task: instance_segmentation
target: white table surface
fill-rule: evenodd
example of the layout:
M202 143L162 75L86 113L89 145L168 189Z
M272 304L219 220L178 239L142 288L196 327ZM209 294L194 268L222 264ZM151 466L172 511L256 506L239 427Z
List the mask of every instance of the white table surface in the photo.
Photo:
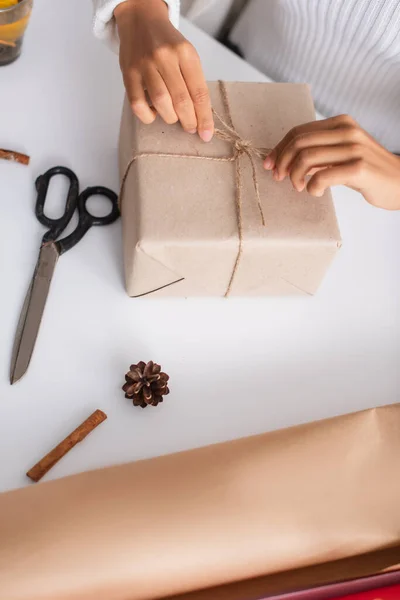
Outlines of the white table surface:
M334 195L344 245L315 298L240 300L130 300L125 293L122 274L121 224L92 229L80 245L60 258L32 362L25 379L11 388L9 384L10 355L17 321L44 229L34 217L34 177L58 163L75 169L82 186L100 184L118 189L116 148L123 89L116 57L91 36L91 2L87 0L37 0L21 59L11 66L0 69L0 146L28 152L32 158L29 168L0 161L0 491L27 485L26 470L98 407L104 410L110 418L50 472L47 479L93 468L184 449L352 411L400 401L400 213L392 214L374 209L353 191L337 188ZM162 406L143 410L133 407L120 390L128 364L142 359L159 361L171 377L171 393ZM186 22L183 30L198 48L208 79L263 80L260 74ZM63 188L54 184L51 215L59 214Z

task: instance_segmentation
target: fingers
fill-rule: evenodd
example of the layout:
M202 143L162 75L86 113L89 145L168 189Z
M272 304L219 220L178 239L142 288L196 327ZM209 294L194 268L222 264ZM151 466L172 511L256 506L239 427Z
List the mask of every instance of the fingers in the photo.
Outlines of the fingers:
M270 154L265 160L264 165L267 169L275 169L275 162L285 148L297 138L314 132L334 129L337 125L333 121L335 119L327 119L322 121L315 121L298 126L290 130L284 137L275 147Z
M343 184L360 190L365 178L362 171L373 153L373 140L367 133L363 131L353 119L345 114L337 117L305 124L291 130L279 143L265 160L264 167L273 171L274 180L281 181L289 174L295 190L302 191L306 186L310 194L321 197L329 185ZM306 176L311 176L307 186L306 182Z
M365 164L362 159L352 161L346 164L327 168L319 171L311 178L307 186L307 190L312 196L321 197L328 188L334 185L345 185L357 190L361 190L359 183L363 177L365 169Z
M278 180L283 179L288 173L288 166L296 153L300 150L307 147L332 144L357 142L360 141L363 133L354 120L349 115L341 115L336 117L304 124L294 128L280 141L265 160L264 167L269 170L275 169L279 163Z
M187 47L183 47L181 51L181 58L180 69L186 84L195 109L197 124L197 130L201 139L206 142L211 141L214 131L214 123L210 98L207 86L202 69L200 60L196 52L192 46Z
M135 69L124 72L123 77L128 98L134 113L143 123L148 124L152 123L154 121L156 113L149 105L146 98L142 77L139 71Z
M209 94L202 70L200 60L193 46L185 42L173 53L167 49L158 66L158 68L170 95L173 107L184 129L191 133L198 131L201 138L207 142L211 140L214 130L214 124Z
M178 116L174 108L173 102L169 91L163 79L158 71L151 64L144 70L144 78L148 94L157 112L167 124L172 124L178 122Z
M197 131L197 119L194 105L181 71L178 56L171 50L161 48L158 53L159 59L157 68L168 90L175 111L184 130L192 133Z
M310 147L300 150L291 163L290 172L290 178L294 187L298 191L303 191L306 186L305 177L316 170L318 171L322 167L330 167L338 164L342 164L351 161L357 160L362 158L362 148L357 145L350 145L343 145L321 146Z
M157 50L156 60L151 60L142 65L140 69L125 70L124 81L128 96L134 113L143 123L148 124L154 121L156 112L168 124L175 123L179 120L184 130L190 133L198 132L202 140L207 142L212 139L214 131L214 122L208 88L202 70L200 60L194 48L186 42L179 51L169 48L161 48ZM154 108L150 107L145 94L146 89Z
M288 174L292 164L300 154L304 155L309 150L316 147L320 148L351 143L350 134L347 130L344 132L338 128L333 130L323 130L304 133L292 139L288 143L276 157L275 162L276 179L279 181L283 180Z

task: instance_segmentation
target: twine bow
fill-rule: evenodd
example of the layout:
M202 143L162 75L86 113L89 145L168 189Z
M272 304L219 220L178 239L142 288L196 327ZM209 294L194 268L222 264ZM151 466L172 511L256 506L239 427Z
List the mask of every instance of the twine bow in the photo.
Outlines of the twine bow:
M215 137L232 145L233 155L217 157L172 153L147 152L134 154L129 161L122 178L119 201L121 207L125 183L132 165L137 160L141 158L157 157L166 158L180 158L196 160L207 160L215 162L231 162L235 163L236 207L239 244L237 255L226 292L225 297L229 297L240 262L243 251L243 229L242 212L243 190L243 178L241 158L247 155L252 169L252 177L256 200L262 225L265 226L265 219L261 201L255 163L255 158L264 159L268 153L268 149L256 147L251 141L243 139L235 129L232 119L229 101L224 81L219 81L219 85L227 120L223 119L213 108L213 114L223 127L215 129ZM167 285L173 285L184 279L180 279ZM158 290L152 290L142 295L147 295Z

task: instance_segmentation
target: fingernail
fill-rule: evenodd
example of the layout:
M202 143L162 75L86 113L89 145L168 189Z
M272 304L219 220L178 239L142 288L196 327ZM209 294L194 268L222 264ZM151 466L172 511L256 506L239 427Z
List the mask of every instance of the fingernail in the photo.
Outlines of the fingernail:
M202 130L204 131L200 131L199 134L200 138L205 142L210 142L213 136L213 131L211 130Z
M264 168L267 169L271 169L273 165L273 162L270 156L269 155L265 158L264 163Z
M193 134L197 133L197 129L190 129L192 130L187 130L187 131L189 134Z

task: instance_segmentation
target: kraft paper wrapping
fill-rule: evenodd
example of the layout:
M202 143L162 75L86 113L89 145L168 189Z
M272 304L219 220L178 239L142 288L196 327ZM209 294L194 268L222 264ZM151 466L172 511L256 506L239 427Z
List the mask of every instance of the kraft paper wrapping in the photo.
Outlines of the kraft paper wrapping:
M125 270L127 291L130 296L223 296L227 290L237 256L239 240L237 207L235 201L235 164L173 157L150 156L137 159L130 167L121 197ZM230 295L248 296L314 294L340 245L340 235L330 192L319 198L295 191L288 180L278 184L262 167L262 159L255 159L256 171L266 223L263 228L256 201L250 160L245 156L240 159L243 172L243 203L242 207L243 251ZM251 141L255 147L272 148L292 127L316 119L309 87L302 84L226 83L233 124L241 138ZM185 134L179 125L167 126L159 118L152 125L144 125L134 118L127 101L125 101L120 134L120 169L122 178L133 155L139 153L167 153L214 157L229 156L233 153L232 144L215 138L210 144L204 144L198 136ZM218 83L209 83L213 105L220 115L227 119Z
M186 594L181 598L223 598L247 600L329 581L373 574L392 568L400 561L400 499L399 468L400 446L400 404L398 404L189 451L81 474L0 495L0 598L7 600L144 600Z

